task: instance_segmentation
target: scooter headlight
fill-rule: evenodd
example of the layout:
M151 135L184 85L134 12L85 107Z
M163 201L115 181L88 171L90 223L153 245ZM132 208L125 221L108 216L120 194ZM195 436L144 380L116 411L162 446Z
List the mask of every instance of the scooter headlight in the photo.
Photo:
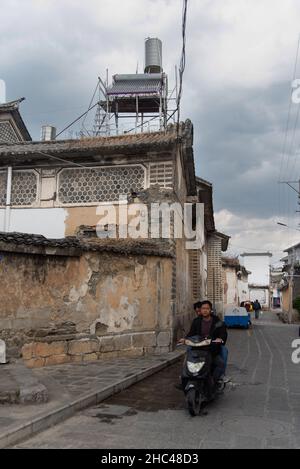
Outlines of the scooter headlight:
M194 374L198 374L204 366L205 364L205 362L196 362L198 363L191 362L187 362L187 367L190 373Z

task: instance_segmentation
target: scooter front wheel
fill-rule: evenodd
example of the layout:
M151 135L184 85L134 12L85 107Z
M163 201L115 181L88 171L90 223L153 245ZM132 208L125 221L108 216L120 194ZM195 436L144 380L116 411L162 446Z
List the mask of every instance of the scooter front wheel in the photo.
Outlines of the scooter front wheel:
M199 415L201 407L201 397L199 391L198 391L194 388L190 388L187 393L186 395L186 399L188 408L190 415L194 417L194 416Z

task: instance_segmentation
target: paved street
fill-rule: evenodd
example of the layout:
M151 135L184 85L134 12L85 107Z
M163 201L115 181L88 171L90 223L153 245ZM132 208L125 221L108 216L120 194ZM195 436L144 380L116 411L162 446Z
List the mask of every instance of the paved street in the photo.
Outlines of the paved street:
M230 356L228 370L228 376L232 378L232 385L228 386L226 393L208 408L208 416L191 418L185 407L183 394L174 388L180 373L181 364L178 363L109 399L98 406L79 413L74 417L18 445L17 448L101 448L108 449L143 448L164 449L187 448L300 448L300 365L293 364L291 358L292 350L291 346L292 340L298 337L299 326L282 325L273 313L265 313L260 321L256 322L251 331L231 330L229 341Z

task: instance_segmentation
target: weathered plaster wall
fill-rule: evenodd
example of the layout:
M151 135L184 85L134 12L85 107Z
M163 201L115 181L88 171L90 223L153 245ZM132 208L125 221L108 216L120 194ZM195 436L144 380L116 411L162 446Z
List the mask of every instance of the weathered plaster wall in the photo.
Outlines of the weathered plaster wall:
M172 259L150 256L122 256L110 253L87 253L79 258L5 253L1 253L0 268L1 296L0 321L0 337L8 341L8 347L15 352L20 350L23 344L42 340L48 343L59 340L97 339L99 343L98 353L117 352L123 349L140 354L147 352L161 353L170 349L171 341L172 318L170 312L171 303ZM36 359L36 350L26 348L26 360ZM104 337L109 345L101 349L100 342ZM64 355L61 351L69 347L65 342L57 355Z
M229 305L238 305L238 296L237 277L235 268L228 267L224 267L224 281L225 279L224 288L224 307L228 306Z
M270 293L268 289L266 288L254 288L250 286L249 289L250 297L250 301L255 302L253 301L258 300L260 303L263 308L268 309L270 305Z
M174 339L178 339L185 336L189 331L191 323L194 318L192 286L192 280L191 271L189 263L189 252L186 248L186 243L185 239L178 239L176 242L176 260L175 267L176 288L175 292L176 312L174 330Z
M239 303L243 302L244 301L249 301L250 297L249 286L248 282L248 278L244 277L240 279L238 279L238 287Z
M100 218L96 213L97 207L93 206L89 207L88 206L84 207L70 207L66 209L65 230L64 236L71 236L75 234L79 226L83 225L92 226L96 225Z

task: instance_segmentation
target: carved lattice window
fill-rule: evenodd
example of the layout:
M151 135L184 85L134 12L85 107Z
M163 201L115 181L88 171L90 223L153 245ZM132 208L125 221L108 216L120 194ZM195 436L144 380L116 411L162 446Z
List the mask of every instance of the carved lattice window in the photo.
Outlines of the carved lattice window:
M158 163L150 164L150 185L158 185L165 188L173 188L173 163L171 162L166 162L164 163Z
M29 206L35 203L37 199L37 174L32 171L13 171L12 180L12 188L11 201L12 205L19 206Z
M11 124L8 122L1 122L0 125L0 143L12 143L19 142L19 139Z
M129 194L133 191L138 192L144 188L145 182L145 170L140 166L134 166L120 167L97 168L89 168L63 169L59 176L58 197L61 204L79 204L103 202L113 202L118 201L120 196Z
M200 266L200 252L197 250L194 250L190 251L190 269L192 284L192 290L193 300L198 302L201 296L201 287Z
M13 171L12 176L11 205L14 206L30 206L34 204L37 200L38 190L37 178L37 174L33 171ZM6 205L7 172L0 172L0 206Z

